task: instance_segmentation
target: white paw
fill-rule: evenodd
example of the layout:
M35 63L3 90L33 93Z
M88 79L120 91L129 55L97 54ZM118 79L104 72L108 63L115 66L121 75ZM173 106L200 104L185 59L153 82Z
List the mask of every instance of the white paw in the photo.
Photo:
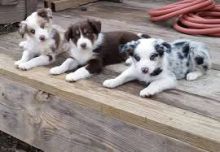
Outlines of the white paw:
M14 65L17 66L21 64L22 62L23 61L19 60L15 62Z
M58 65L57 67L51 68L49 71L50 74L53 75L58 75L63 73L60 67Z
M30 65L26 63L22 63L18 65L18 68L21 70L26 71L30 69L31 69Z
M74 73L69 73L71 74L67 74L65 78L67 80L65 81L72 82L76 81L80 79L78 75Z
M108 79L110 80L106 80L103 82L103 86L107 88L114 88L118 85L116 84L114 79Z
M157 93L159 92L155 89L150 89L146 88L140 91L140 96L143 97L150 97L156 94Z
M25 48L27 44L27 42L25 41L23 41L19 43L19 47L21 47L22 49L26 49Z
M132 63L132 58L130 56L125 62L126 65L131 65Z
M196 73L188 73L186 77L187 80L190 81L196 80L198 78L198 74Z

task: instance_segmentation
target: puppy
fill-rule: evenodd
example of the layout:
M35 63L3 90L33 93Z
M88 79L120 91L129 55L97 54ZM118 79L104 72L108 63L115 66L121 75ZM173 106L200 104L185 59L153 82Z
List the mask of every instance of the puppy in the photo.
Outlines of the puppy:
M124 44L130 41L140 39L140 37L150 37L147 35L140 34L136 34L129 32L120 31L101 33L101 22L95 20L89 19L84 21L83 21L70 26L66 32L65 36L70 45L70 56L62 65L55 67L50 70L50 73L54 75L60 74L73 69L78 69L74 72L66 75L66 80L69 81L78 81L76 80L87 78L94 74L100 73L105 65L117 63L124 61L126 58L126 54L119 54L119 45Z
M129 81L135 80L144 81L149 85L139 93L141 97L148 97L156 94L164 90L174 88L176 85L176 80L185 78L188 80L194 80L207 72L211 65L208 50L205 45L199 42L195 42L190 40L178 40L170 44L162 40L158 39L151 38L149 39L141 39L137 41L133 41L128 43L121 47L121 51L129 54L131 58L127 62L131 63L130 67L119 75L118 77L104 81L103 86L110 88L114 88L125 83Z
M24 41L20 42L19 46L23 49L23 54L20 60L15 62L15 64L19 69L24 70L28 70L35 67L40 66L47 65L53 62L58 54L60 54L64 49L65 51L64 39L64 35L65 31L59 27L55 25L52 24L52 11L49 9L40 9L28 16L26 20L22 21L20 24L19 32L21 36L26 39Z

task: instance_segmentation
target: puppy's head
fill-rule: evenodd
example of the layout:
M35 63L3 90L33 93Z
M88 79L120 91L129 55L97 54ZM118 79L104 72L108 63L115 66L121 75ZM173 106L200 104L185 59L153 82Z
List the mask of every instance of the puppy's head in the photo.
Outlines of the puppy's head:
M155 76L161 73L162 71L162 67L164 59L164 55L166 51L167 52L171 51L171 47L169 43L162 41L164 40L149 38L151 39L140 39L137 41L133 41L126 44L121 47L120 51L128 54L128 55L132 57L134 66L135 66L138 71L143 74L148 74L152 76Z
M18 31L23 38L26 35L33 39L35 39L40 42L42 42L46 41L49 37L49 31L51 30L52 20L52 12L51 10L47 8L48 9L40 9L33 13L29 16L28 16L26 20L25 20L20 23L20 26Z
M96 20L88 19L88 20L77 23L69 27L65 34L66 39L69 41L80 50L89 50L94 48L95 42L96 42L101 31L101 22Z

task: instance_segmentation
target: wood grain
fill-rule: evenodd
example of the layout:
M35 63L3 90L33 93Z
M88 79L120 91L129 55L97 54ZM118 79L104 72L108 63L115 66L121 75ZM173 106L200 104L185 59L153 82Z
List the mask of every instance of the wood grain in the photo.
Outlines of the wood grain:
M57 11L65 10L66 9L71 8L75 8L80 6L83 5L93 2L98 1L96 0L59 0L51 2L51 4L52 10L56 12Z
M36 11L38 3L38 0L26 0L26 17L32 13L32 12Z
M0 129L32 145L34 145L40 148L46 152L69 152L73 151L80 152L134 152L146 152L146 148L148 152L205 152L205 151L194 147L174 139L138 127L121 121L116 119L107 117L100 113L88 108L80 106L76 103L64 100L56 96L38 90L31 87L8 79L0 76Z
M19 22L25 18L26 10L25 4L25 0L19 0L17 4L18 5L5 6L1 6L0 4L0 24L5 24Z
M48 75L48 68L37 68L30 71L23 72L14 68L13 63L14 61L9 57L2 54L0 57L0 74L5 77L21 82L33 87L64 98L84 106L94 109L107 115L142 127L174 138L200 148L210 151L217 152L220 148L220 122L188 111L177 108L149 99L144 99L122 91L105 89L99 84L88 80L80 81L73 84L63 81L64 77L62 76L54 77Z

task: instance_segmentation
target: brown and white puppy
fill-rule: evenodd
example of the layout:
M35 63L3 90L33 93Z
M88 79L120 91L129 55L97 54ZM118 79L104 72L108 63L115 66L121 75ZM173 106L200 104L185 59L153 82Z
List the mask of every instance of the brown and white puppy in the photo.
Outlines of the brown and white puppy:
M24 70L28 70L34 67L40 66L47 65L51 63L55 60L55 57L63 51L64 35L65 31L59 27L55 25L52 24L52 11L49 9L40 9L28 16L26 20L22 21L20 24L19 32L21 36L26 39L24 41L20 42L19 46L23 49L23 53L22 58L18 61L15 62L15 64L19 69Z
M76 81L80 79L89 78L92 74L96 74L101 72L104 66L111 64L119 63L125 60L127 56L119 53L119 46L133 40L137 40L141 37L150 37L147 35L135 34L130 32L120 31L109 32L101 33L101 22L96 20L88 19L89 20L82 21L70 26L67 31L65 35L70 44L71 49L70 50L70 56L62 65L55 67L50 70L50 74L54 74L54 75L63 73L69 70L76 69L77 67L81 67L74 72L66 75L66 81Z

